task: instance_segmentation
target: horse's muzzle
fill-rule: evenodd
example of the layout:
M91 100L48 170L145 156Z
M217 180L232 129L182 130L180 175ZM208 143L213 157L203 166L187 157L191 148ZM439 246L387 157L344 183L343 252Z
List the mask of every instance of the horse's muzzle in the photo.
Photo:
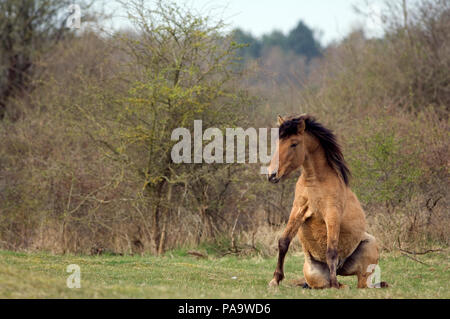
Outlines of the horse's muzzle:
M276 177L277 173L278 172L274 172L268 175L268 181L272 183L278 183L280 179Z

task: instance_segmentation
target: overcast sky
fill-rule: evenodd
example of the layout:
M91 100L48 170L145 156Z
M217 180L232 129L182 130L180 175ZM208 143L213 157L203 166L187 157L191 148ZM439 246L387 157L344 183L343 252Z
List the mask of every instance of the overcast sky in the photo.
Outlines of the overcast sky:
M355 13L352 5L364 6L365 1L355 0L189 0L193 5L200 10L209 10L207 8L223 7L223 16L225 20L234 26L239 27L258 36L276 29L286 33L296 26L296 25L301 18L308 26L322 33L321 41L325 44L335 39L340 39L351 31L351 29L359 25L364 25L371 34L380 33L381 27L377 16L379 13L380 1L371 1L371 11L375 12L371 19L367 19Z
M276 29L286 33L294 27L301 18L307 25L321 34L320 39L321 43L326 45L331 41L340 39L357 26L364 26L369 36L378 36L382 34L379 16L383 0L180 0L201 13L222 17L232 28L239 27L257 36L270 32ZM364 8L373 13L370 18L358 15L353 8L354 4ZM119 18L114 25L123 25ZM369 8L365 5L369 1Z

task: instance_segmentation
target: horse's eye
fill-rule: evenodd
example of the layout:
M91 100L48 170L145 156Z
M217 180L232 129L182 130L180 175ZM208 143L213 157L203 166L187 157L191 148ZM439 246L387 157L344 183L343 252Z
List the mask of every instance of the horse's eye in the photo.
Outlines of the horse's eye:
M296 147L298 143L295 143L290 146L290 147L295 148Z

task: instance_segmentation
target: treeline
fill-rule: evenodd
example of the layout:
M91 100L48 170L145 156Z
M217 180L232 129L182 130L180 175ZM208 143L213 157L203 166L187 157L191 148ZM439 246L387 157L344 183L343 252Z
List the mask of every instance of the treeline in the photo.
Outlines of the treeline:
M268 34L264 34L261 38L254 37L251 33L243 31L242 29L235 29L233 37L237 43L247 44L238 51L240 55L245 58L261 58L264 52L266 52L273 48L277 47L286 52L291 52L296 55L305 57L309 60L320 56L322 48L319 41L316 38L313 30L308 27L303 21L299 21L296 27L294 28L286 35L279 31L274 31Z

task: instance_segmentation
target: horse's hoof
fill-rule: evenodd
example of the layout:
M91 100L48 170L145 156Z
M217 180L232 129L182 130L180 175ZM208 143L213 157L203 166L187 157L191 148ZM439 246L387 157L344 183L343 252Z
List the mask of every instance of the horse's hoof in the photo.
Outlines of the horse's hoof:
M278 287L279 285L279 284L275 278L273 279L269 282L269 287Z
M339 289L340 287L340 285L337 280L332 280L330 283L330 288L332 288Z

